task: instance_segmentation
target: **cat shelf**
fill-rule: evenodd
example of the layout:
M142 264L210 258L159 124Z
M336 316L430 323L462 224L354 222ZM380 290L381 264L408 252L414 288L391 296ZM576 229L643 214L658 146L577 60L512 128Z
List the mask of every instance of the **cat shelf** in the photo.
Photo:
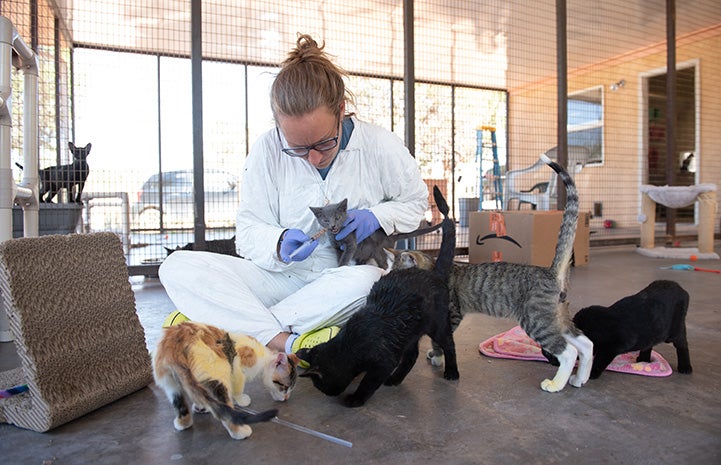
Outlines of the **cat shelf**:
M714 252L714 219L717 205L715 184L701 184L688 186L663 186L641 185L640 190L642 197L642 211L638 219L641 224L641 230L640 247L636 249L639 254L657 258L682 258L689 259L691 255L695 255L698 259L719 259L719 255ZM670 208L681 208L692 204L698 202L698 248L677 248L655 247L655 219L656 205L660 204Z
M39 207L39 236L74 233L82 212L83 203L64 203L60 204L50 203L40 203ZM23 212L20 206L14 206L12 219L13 223L13 238L23 237Z

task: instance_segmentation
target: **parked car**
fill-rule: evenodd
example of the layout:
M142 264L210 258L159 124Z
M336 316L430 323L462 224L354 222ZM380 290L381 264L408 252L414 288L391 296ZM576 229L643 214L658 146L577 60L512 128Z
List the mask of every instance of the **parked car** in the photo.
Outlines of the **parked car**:
M185 228L194 226L194 209L193 170L188 170L162 172L162 204L161 204L160 174L153 174L142 186L137 196L137 200L132 209L135 226L144 229L158 229L160 225L162 205L162 219L164 228ZM236 175L222 170L208 169L204 173L205 209L205 222L207 227L234 227L239 202L239 179Z

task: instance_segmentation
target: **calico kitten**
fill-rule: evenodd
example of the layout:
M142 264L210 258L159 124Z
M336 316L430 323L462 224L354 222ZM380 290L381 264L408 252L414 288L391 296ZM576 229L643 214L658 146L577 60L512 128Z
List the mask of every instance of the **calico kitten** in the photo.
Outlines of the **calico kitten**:
M578 196L573 180L561 166L542 154L541 159L560 175L567 189L567 204L564 212L554 259L549 268L505 262L455 265L449 278L450 296L450 316L452 328L456 329L466 313L479 312L493 316L515 318L526 333L548 352L554 354L560 361L559 369L553 379L546 379L541 384L542 389L549 392L561 391L569 381L573 386L580 387L590 378L593 343L573 325L566 300L567 283L578 216ZM408 252L404 258L394 261L394 267L400 268L422 262L421 258L410 259L421 252ZM442 350L434 344L434 348L427 354L433 365L438 365ZM577 357L579 358L579 365L576 375L571 376Z
M339 202L321 207L310 207L318 222L323 228L327 230L332 243L337 249L339 260L339 266L344 266L350 264L361 264L372 263L383 269L388 269L388 256L385 249L392 246L398 241L429 233L440 228L442 223L426 228L418 229L408 233L397 233L389 236L380 228L361 242L357 244L355 232L351 233L339 242L334 238L342 229L347 218L347 198Z
M455 222L447 216L448 208L439 190L435 187L436 204L445 206L445 218L442 222L443 236L439 257L431 271L414 268L392 271L375 283L367 297L366 305L353 315L334 338L310 349L302 349L296 353L299 358L309 363L310 368L299 376L310 377L315 387L329 396L339 396L359 374L365 373L356 391L344 398L343 403L349 407L361 407L383 383L388 386L400 384L413 367L418 356L418 341L426 333L443 348L446 362L444 378L454 380L459 378L454 343L448 315L448 295L447 279L452 265L455 248Z
M427 254L416 250L409 250L387 249L393 256L393 260L392 269L420 268L430 270L434 265L434 258Z
M234 404L244 407L250 404L250 397L244 391L245 382L260 375L272 398L277 401L284 401L288 399L294 387L297 377L295 365L285 354L272 352L251 336L232 334L213 326L189 321L165 328L153 359L153 371L156 384L163 389L176 411L174 425L177 430L184 430L193 425L192 408L210 411L216 419L220 420L233 439L244 439L253 432L248 424L271 420L278 412L274 409L254 414L243 412L235 408Z
M50 203L56 194L63 188L67 189L67 197L69 203L77 203L81 202L81 195L87 178L89 173L89 166L87 162L87 157L90 152L92 146L90 142L84 147L76 147L72 142L68 142L69 149L73 155L73 162L69 164L49 167L43 169L39 171L40 185L40 201Z
M664 342L673 344L677 352L678 372L690 375L692 371L689 353L685 321L690 296L677 282L658 279L636 294L622 298L609 307L595 305L581 309L573 318L575 325L594 343L594 359L590 375L591 379L597 379L617 355L640 350L637 362L650 362L653 346ZM558 362L544 352L551 363Z
M235 234L231 238L205 241L206 251L216 253L239 257L236 251L235 242ZM178 250L194 250L194 242L190 242L182 247L178 246L174 249L164 247L168 255Z

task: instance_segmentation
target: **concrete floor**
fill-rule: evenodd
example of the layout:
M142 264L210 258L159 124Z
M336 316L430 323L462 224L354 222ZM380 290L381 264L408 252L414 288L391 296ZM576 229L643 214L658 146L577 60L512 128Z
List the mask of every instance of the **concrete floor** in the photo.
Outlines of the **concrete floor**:
M172 426L173 411L162 393L153 385L47 433L38 433L0 424L0 461L4 464L195 464L216 463L315 464L411 464L435 463L454 464L695 464L721 464L721 358L720 274L659 269L679 260L645 258L626 247L592 248L590 264L572 270L570 299L574 310L589 304L609 304L644 287L654 279L676 279L692 296L687 323L694 374L655 378L609 372L579 389L568 386L562 393L550 394L539 389L540 381L556 371L547 363L493 359L478 354L478 343L513 326L516 322L479 315L467 316L456 333L461 378L457 383L444 380L439 369L432 368L421 358L401 387L382 387L362 409L348 409L313 388L308 379L300 379L292 398L286 404L275 404L258 384L248 387L256 410L279 406L281 419L352 442L351 449L274 423L255 425L253 435L245 441L233 441L221 426L208 415L198 415L192 429L177 433ZM174 308L157 280L133 278L137 307L150 347L156 344L162 319ZM0 344L0 370L17 363L12 343ZM666 343L655 348L676 368L674 347ZM699 266L721 269L720 261L704 261ZM422 352L431 344L424 338Z

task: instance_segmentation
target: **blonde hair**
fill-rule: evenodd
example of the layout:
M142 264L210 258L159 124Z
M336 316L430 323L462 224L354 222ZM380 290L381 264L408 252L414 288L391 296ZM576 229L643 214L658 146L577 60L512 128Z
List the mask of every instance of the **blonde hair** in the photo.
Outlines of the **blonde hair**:
M343 102L353 104L353 95L345 86L344 79L347 75L344 70L332 63L327 54L323 50L326 44L320 45L309 35L299 33L295 48L289 53L287 59L281 63L281 69L271 87L271 106L275 119L280 114L290 116L301 116L322 106L329 108L334 114L339 115L340 107Z

